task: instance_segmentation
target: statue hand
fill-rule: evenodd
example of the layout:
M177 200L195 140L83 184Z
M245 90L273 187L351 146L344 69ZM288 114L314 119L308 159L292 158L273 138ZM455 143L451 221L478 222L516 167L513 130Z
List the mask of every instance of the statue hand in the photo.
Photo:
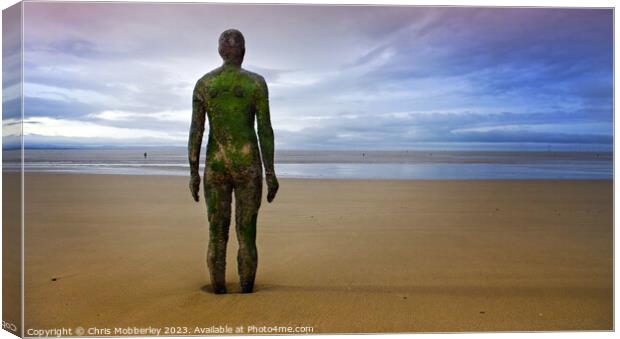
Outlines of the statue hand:
M279 188L279 184L277 179L275 175L275 173L267 173L266 176L266 180L268 188L267 200L270 204L272 202Z
M191 175L190 181L189 184L190 191L194 200L197 202L199 201L199 194L200 180L200 176L196 174L197 175Z

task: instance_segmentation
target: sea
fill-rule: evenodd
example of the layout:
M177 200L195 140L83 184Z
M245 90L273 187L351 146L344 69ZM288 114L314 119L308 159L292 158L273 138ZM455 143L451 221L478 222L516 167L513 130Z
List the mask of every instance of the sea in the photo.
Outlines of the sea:
M473 151L411 150L377 151L342 150L334 151L300 150L277 150L275 162L276 172L279 178L349 179L421 179L436 180L465 179L613 179L613 152L573 151ZM24 168L26 172L85 173L107 175L146 175L189 176L189 166L186 148L154 149L24 149ZM18 160L19 150L3 151L3 170L18 170L21 166ZM204 169L204 153L203 149L201 171Z

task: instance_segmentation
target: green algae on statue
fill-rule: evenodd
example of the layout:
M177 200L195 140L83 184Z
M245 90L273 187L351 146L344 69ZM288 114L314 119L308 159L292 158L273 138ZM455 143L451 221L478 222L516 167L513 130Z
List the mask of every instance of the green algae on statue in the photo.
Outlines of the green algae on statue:
M199 202L199 160L206 115L209 122L209 129L204 176L204 193L207 206L209 226L209 241L207 261L214 293L226 293L225 280L226 251L231 215L232 194L235 194L235 220L237 236L239 242L238 269L242 293L249 293L253 291L257 265L256 224L262 196L263 164L268 188L267 200L272 203L279 186L274 169L274 138L270 120L267 85L262 76L245 70L241 66L245 52L244 36L237 30L231 29L222 33L219 39L219 53L224 61L222 66L206 74L197 81L193 94L193 109L188 148L190 168L190 191L195 201ZM257 123L258 139L254 128L255 118Z

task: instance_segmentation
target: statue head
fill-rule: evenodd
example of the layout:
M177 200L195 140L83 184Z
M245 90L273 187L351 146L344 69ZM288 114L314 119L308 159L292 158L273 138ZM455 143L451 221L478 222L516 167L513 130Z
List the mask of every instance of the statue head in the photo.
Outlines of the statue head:
M220 55L224 61L225 64L231 64L240 66L243 60L245 52L245 41L243 36L241 32L235 29L230 29L225 31L220 35L219 40L219 46L218 50Z

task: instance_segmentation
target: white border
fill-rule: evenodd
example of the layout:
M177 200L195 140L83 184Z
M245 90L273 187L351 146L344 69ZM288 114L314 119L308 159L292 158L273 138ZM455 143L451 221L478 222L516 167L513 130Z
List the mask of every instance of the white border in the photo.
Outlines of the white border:
M138 2L215 3L260 3L283 4L352 5L410 5L433 6L469 6L492 7L590 7L614 8L615 13L615 1L605 0L578 1L572 0L539 0L535 1L529 0L505 0L501 1L483 0L472 1L462 0L443 1L421 0L410 1L400 0L376 0L372 1L364 0L315 0L311 1L289 0L285 1L281 0L244 0L240 1L226 0L197 1L193 0L161 0L139 1L108 0L92 2ZM502 338L540 337L549 338L571 338L590 337L597 338L614 336L614 332L570 332L524 333L507 333L483 332L477 333L458 334L458 338L477 338L481 336L498 336ZM615 230L615 212L618 207L614 182L614 326L618 320L618 315L615 311L616 299L615 291L618 286L615 276L619 264L615 259L615 244L618 236ZM614 151L618 145L618 141L615 137L616 124L615 115L615 99L619 93L615 85L616 65L618 61L618 56L615 52L617 40L617 26L614 12ZM401 338L405 336L424 336L434 338L454 338L454 334L382 334L378 336L386 338L393 336L397 336ZM24 270L22 266L22 332L24 327L24 309L23 305L24 295ZM3 10L19 2L15 0L4 1L1 6ZM22 224L24 220L24 197L23 190L24 179L22 175ZM13 337L7 331L0 331L0 338ZM24 231L22 226L22 265L24 258ZM22 172L24 155L23 142L23 124L22 127ZM616 159L614 155L614 179L617 174ZM64 0L58 2L87 2L82 0ZM23 40L22 43L22 85L24 76L23 69ZM23 38L23 22L24 8L22 5L22 40ZM320 335L325 338L335 338L337 335ZM23 120L23 85L22 90L22 122ZM282 336L262 336L266 338L278 338ZM357 338L363 335L351 335ZM30 0L24 2L38 2ZM2 19L0 15L0 28ZM0 53L0 64L2 58ZM2 39L0 34L0 44ZM2 157L0 153L0 162Z

